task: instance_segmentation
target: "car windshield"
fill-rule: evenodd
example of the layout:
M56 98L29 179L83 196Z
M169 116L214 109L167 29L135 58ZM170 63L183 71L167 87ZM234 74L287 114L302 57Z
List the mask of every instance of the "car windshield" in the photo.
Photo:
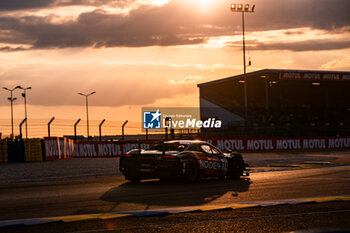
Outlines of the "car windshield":
M147 149L147 151L176 151L180 152L185 150L187 147L187 145L178 143L165 143L163 144L158 144L154 146Z

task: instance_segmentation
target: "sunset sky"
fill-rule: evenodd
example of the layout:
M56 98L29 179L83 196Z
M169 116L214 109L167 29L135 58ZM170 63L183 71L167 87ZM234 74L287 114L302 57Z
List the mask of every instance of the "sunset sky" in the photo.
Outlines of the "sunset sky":
M46 122L52 117L74 121L79 118L85 119L85 99L76 93L97 92L89 98L90 110L90 119L94 120L92 134L97 134L96 126L102 118L114 123L115 130L107 133L120 133L119 126L125 120L139 123L141 107L148 106L199 106L198 83L204 82L242 73L242 41L241 14L230 12L230 3L247 3L256 5L254 14L246 14L247 48L247 60L251 58L252 66L248 67L248 72L265 68L292 69L331 70L350 71L350 0L257 0L236 2L223 0L0 0L0 86L12 88L18 85L33 87L28 92L28 115L31 122ZM10 133L10 115L9 92L1 89L0 94L0 131L5 135ZM18 122L24 118L24 107L20 89L13 92L17 98L14 108L15 133L18 133ZM41 136L45 133L46 125L41 129L33 127L28 136ZM56 129L56 134L69 134ZM83 127L80 134L86 134Z

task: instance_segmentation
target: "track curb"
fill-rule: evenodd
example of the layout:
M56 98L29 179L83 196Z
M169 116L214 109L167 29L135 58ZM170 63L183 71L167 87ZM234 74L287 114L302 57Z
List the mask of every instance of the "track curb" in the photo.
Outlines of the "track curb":
M188 213L195 213L211 211L228 210L243 209L247 208L276 206L285 205L290 205L311 204L332 202L341 201L350 201L350 195L346 195L342 196L332 196L322 197L306 198L282 200L261 201L245 203L237 203L222 205L207 205L184 207L170 208L146 210L128 211L104 213L93 214L75 215L62 216L24 219L8 220L0 220L0 228L28 226L52 223L64 223L91 220L101 220L118 218L125 217L138 217L157 216L173 214Z

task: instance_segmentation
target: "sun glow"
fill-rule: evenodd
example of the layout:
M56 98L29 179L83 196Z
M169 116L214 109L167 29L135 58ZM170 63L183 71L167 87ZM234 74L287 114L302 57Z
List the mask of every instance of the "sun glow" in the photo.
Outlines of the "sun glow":
M198 10L202 12L207 12L212 11L212 7L214 7L216 2L215 0L193 0L189 1L185 1L195 8L194 9Z
M140 0L138 1L142 4L148 4L152 5L161 6L166 4L172 0Z

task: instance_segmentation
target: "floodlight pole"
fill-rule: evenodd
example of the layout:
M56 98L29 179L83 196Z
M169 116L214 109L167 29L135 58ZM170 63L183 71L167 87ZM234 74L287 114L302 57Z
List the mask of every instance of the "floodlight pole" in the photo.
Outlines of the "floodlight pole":
M259 76L264 79L265 87L265 113L266 119L268 118L269 114L269 90L268 85L270 84L269 77L268 75L261 75L263 76Z
M231 4L231 11L234 12L241 12L242 14L242 21L243 49L243 65L244 89L244 97L245 117L247 121L248 113L248 106L247 85L246 66L246 55L245 36L245 22L244 13L253 13L255 8L255 6L254 4L250 10L249 5L250 4L244 4L246 5L240 4Z
M266 76L265 81L265 105L266 115L268 118L269 112L269 94L268 85L269 81L268 78L270 77Z
M243 38L243 56L244 74L244 97L245 113L245 117L247 121L248 113L248 108L247 91L247 85L246 68L246 57L245 36L245 27L244 16L244 12L242 12L242 28L243 34L242 32Z
M32 87L30 87L24 88L20 86L18 87L24 91L22 94L23 99L24 97L25 113L25 119L27 119L27 110L26 91L32 89ZM26 133L26 138L28 138L28 128L27 126L28 120L25 121Z
M15 88L11 89L9 89L5 87L3 87L3 89L9 91L10 93L10 98L7 99L10 101L11 105L11 139L15 138L14 137L13 122L13 102L18 98L13 98L13 91L18 88L20 88L20 86L16 86Z
M87 123L87 138L89 138L89 122L88 107L88 97L91 95L97 93L94 91L89 94L77 93L80 95L85 96L86 100L86 107Z

